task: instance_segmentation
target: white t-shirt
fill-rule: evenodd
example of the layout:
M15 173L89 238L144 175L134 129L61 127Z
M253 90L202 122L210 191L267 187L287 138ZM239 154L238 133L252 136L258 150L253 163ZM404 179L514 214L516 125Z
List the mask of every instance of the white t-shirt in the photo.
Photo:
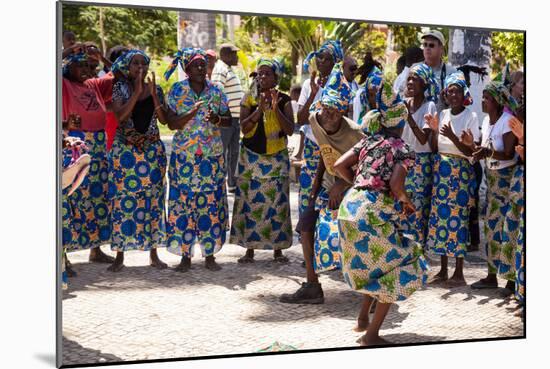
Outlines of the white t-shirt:
M310 79L308 78L303 83L300 96L298 100L298 107L300 108L304 106L308 99L311 92ZM306 137L312 141L317 144L317 142L312 132L308 122L303 122L306 123L302 126L301 131L303 131ZM324 88L320 87L313 101L312 105L314 105L321 97L323 89ZM317 79L318 82L318 76Z
M482 147L491 147L496 151L504 152L504 143L503 138L504 134L512 131L509 125L509 121L512 117L512 115L504 111L503 113L494 125L489 124L489 116L487 115L483 121L482 126ZM517 157L514 156L513 160L499 160L486 158L486 162L487 168L494 170L501 169L514 165L517 161Z
M419 142L413 131L407 121L404 128L402 135L402 139L417 153L428 153L432 152L429 143L427 142L423 145ZM429 124L425 121L424 116L426 114L430 114L434 115L436 111L436 105L431 101L425 101L416 112L415 111L412 115L416 123L421 130L425 128L429 128Z
M358 123L362 109L363 108L361 104L360 97L361 93L363 92L365 88L364 87L360 87L356 92L356 93L353 100L353 116L352 118L354 122Z
M393 87L393 91L398 94L402 97L404 97L404 93L406 88L406 85L410 68L406 66L405 66L403 70L397 77L394 82Z
M470 129L473 135L474 141L478 142L480 138L480 134L479 125L476 113L467 107L460 114L456 115L451 114L451 109L445 109L440 113L439 128L440 129L445 125L451 123L452 130L457 137L460 138L463 131ZM462 157L466 157L453 143L450 139L440 134L438 136L438 149L439 153L457 155Z

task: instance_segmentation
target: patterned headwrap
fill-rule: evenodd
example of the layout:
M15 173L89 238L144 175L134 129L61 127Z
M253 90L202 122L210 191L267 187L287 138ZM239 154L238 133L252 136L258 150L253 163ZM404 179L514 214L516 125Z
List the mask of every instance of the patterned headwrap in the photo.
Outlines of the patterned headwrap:
M74 53L70 54L63 59L62 66L62 76L66 78L69 76L70 70L70 66L74 63L86 61L88 60L88 57L86 53L82 52L78 53Z
M382 84L383 77L383 73L376 65L368 75L364 85L364 88L361 92L360 97L360 102L362 107L367 110L371 110L372 107L370 107L368 101L369 91L374 87L378 91ZM361 116L363 116L365 112L361 112Z
M332 56L335 64L343 60L344 56L343 50L342 48L341 41L337 40L326 40L323 44L319 49L308 54L303 63L303 68L305 73L308 73L310 61L324 51L328 51Z
M275 74L279 77L280 77L284 70L284 67L282 63L276 59L260 58L257 63L257 69L262 66L266 66L271 67Z
M320 111L322 105L330 107L335 107L340 113L346 113L353 98L352 88L349 82L345 79L343 71L342 62L339 62L334 66L332 71L328 78L327 82L324 88L320 99L316 105L314 110Z
M515 112L518 106L517 102L511 95L509 90L503 83L499 82L492 81L484 88L484 92L488 92L496 101L500 106L509 108L513 112Z
M463 105L466 106L470 105L474 102L466 82L464 74L460 71L457 71L446 77L444 83L444 87L445 91L452 85L456 85L460 86L463 90L464 94L464 100Z
M204 50L200 48L184 48L179 50L178 50L174 56L174 58L170 65L167 69L164 74L164 79L168 80L179 64L184 71L193 60L201 59L207 61L208 56Z
M129 66L134 56L138 55L142 55L148 65L150 62L150 58L143 51L136 49L131 49L124 53L119 56L112 65L111 70L113 73L117 72L121 73L124 77L128 78L129 70Z
M376 98L378 109L370 110L366 115L363 120L362 128L365 133L372 134L380 133L382 127L391 128L403 128L405 125L408 113L406 105L401 99L399 95L393 93L392 85L386 81L384 81L382 86L378 92Z
M409 72L414 74L422 80L425 85L425 96L428 101L432 101L435 103L437 103L439 91L439 87L432 69L431 67L424 63L423 63L412 66Z

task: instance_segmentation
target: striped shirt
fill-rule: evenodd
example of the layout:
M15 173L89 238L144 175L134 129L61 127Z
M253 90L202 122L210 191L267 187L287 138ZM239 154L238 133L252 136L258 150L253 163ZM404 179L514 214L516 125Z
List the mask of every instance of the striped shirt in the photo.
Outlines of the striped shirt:
M228 65L220 59L216 63L212 71L211 82L217 84L227 96L230 111L233 118L240 118L240 105L243 94L240 79Z

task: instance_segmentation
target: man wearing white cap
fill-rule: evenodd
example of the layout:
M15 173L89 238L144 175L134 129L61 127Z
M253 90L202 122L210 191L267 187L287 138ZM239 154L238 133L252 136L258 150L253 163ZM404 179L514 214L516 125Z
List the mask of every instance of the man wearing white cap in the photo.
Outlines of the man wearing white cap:
M446 76L447 76L457 71L450 63L444 63L442 59L445 48L445 39L442 33L437 30L429 30L422 35L422 46L424 58L424 63L431 67L436 78L440 91L442 91ZM447 107L444 99L439 98L436 106L438 113Z

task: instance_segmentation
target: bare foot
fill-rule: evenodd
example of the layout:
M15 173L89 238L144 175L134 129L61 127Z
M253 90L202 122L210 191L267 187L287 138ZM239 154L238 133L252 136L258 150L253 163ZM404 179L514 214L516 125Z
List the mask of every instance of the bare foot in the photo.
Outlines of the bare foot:
M448 280L448 273L446 272L440 271L440 272L433 276L429 284L436 284L444 282Z
M115 261L112 265L107 268L107 270L113 272L117 272L121 271L124 267L123 261L119 261L115 260Z
M151 266L160 270L165 269L168 267L167 264L161 261L158 256L156 249L153 249L150 253L150 266Z
M106 254L102 251L100 247L96 247L98 248L91 249L90 252L89 258L89 262L96 263L113 263L115 260L115 258Z
M254 249L247 249L247 250L244 256L238 259L238 263L253 263L254 261Z
M205 268L210 270L213 271L218 271L222 269L220 265L215 262L215 258L212 256L208 256L205 260Z
M274 261L280 263L288 263L289 261L289 259L285 256L283 255L282 250L278 249L280 250L274 250Z
M357 322L357 324L353 329L354 332L363 332L367 330L369 323L369 319L358 319Z
M72 264L67 261L65 266L65 270L69 278L78 276L77 275L77 272L72 268Z
M183 273L188 272L191 267L191 259L189 258L183 257L180 263L175 269L175 271Z
M445 282L445 286L450 287L448 288L462 287L467 285L467 283L462 275L458 277L454 276Z
M391 345L392 343L382 338L378 335L369 337L367 333L360 338L360 346L374 346L387 345Z

